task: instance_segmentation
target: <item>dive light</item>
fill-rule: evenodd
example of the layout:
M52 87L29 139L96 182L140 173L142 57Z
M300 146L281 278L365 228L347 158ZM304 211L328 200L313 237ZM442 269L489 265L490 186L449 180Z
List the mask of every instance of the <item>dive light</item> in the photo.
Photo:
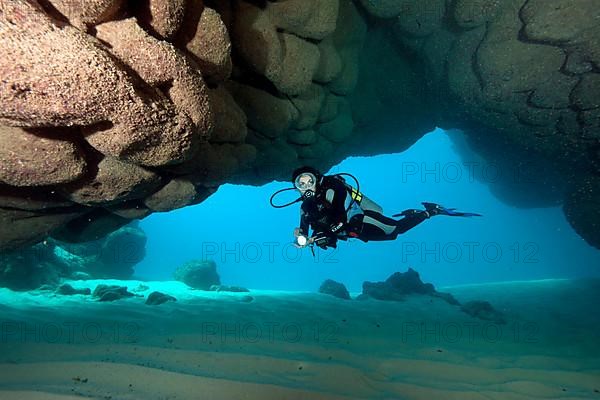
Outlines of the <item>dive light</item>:
M306 246L308 242L308 238L307 237L303 235L299 235L296 239L297 244L302 247Z

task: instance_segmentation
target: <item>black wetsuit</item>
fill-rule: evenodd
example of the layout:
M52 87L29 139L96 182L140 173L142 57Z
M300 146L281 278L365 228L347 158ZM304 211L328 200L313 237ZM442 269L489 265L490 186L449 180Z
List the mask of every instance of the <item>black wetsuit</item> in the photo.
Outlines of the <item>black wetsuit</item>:
M420 210L407 210L403 212L403 219L395 220L373 210L363 209L361 213L355 214L348 221L347 208L347 199L350 194L349 188L340 178L329 176L324 176L321 181L314 196L305 199L301 206L300 233L307 236L310 226L313 230L313 235L322 239L314 242L322 248L335 247L338 239L346 240L350 236L366 242L372 241L395 240L397 236L419 224L430 216L427 212ZM342 226L337 231L333 231L341 222Z

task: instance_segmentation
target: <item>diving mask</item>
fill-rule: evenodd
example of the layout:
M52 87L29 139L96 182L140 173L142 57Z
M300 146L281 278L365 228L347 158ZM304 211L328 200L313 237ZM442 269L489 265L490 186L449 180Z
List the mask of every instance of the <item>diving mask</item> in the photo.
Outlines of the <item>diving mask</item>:
M301 174L295 179L294 186L299 190L303 192L308 191L315 191L317 180L315 175L311 173L306 172Z

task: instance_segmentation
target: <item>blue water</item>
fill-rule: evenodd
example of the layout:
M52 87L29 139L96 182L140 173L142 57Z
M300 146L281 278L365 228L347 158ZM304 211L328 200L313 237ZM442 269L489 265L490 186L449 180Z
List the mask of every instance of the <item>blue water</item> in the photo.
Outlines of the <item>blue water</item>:
M293 228L299 225L299 204L283 209L272 209L269 204L269 196L276 190L290 186L288 182L276 182L259 187L224 185L211 197L199 205L161 214L154 214L142 221L141 226L148 235L147 256L136 268L136 276L145 279L167 280L178 266L190 259L215 259L223 283L261 289L301 290L314 291L324 279L330 278L344 282L351 291L359 291L364 280L381 281L395 271L404 271L410 266L417 270L425 281L438 286L496 281L599 276L600 252L586 244L571 228L559 207L519 209L503 203L490 192L491 185L497 184L501 175L507 172L474 156L470 159L461 158L447 133L439 129L425 136L409 149L400 154L348 158L328 173L349 172L359 178L361 191L384 207L386 214L390 215L408 208L420 208L420 201L436 202L446 206L484 214L482 218L455 218L439 216L427 221L393 241L363 243L357 240L340 243L337 250L319 251L314 258L308 249L298 250L291 245ZM281 203L293 198L289 192L276 199Z

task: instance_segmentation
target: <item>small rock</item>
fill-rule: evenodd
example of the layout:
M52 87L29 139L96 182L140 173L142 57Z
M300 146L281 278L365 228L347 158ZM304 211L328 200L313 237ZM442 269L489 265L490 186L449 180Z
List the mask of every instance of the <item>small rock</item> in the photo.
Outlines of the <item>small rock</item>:
M460 304L450 293L436 292L433 294L432 295L433 297L437 297L442 299L449 303L449 304L458 306Z
M147 299L145 303L145 304L150 305L159 305L164 303L168 301L176 301L178 300L174 297L157 291L154 291L148 295Z
M247 295L245 296L244 296L239 300L242 302L248 302L248 303L253 301L255 299L251 296Z
M103 302L114 301L119 300L124 297L123 296L116 292L112 292L108 291L110 292L106 292L101 295L98 301Z
M478 318L484 320L491 321L498 324L505 324L506 322L502 313L494 309L490 303L486 301L469 301L461 306L461 310L474 318Z
M349 293L344 284L343 284L330 279L326 279L321 285L319 289L319 293L327 294L336 297L347 300L351 299Z
M121 299L127 297L131 297L135 295L127 291L127 287L123 286L111 285L99 284L95 289L92 296L100 298L98 300L103 302L108 301L113 301Z
M210 285L212 286L208 289L211 291L215 291L219 292L223 291L228 292L249 292L249 289L242 287L237 286L219 285Z
M183 282L192 288L204 290L209 290L212 285L220 285L220 278L217 272L216 263L211 260L194 260L189 262L188 262L178 268L173 275L175 280Z
M64 284L62 285L56 289L56 293L62 295L78 295L76 294L85 295L90 295L92 291L88 288L77 289L73 288L70 284Z

